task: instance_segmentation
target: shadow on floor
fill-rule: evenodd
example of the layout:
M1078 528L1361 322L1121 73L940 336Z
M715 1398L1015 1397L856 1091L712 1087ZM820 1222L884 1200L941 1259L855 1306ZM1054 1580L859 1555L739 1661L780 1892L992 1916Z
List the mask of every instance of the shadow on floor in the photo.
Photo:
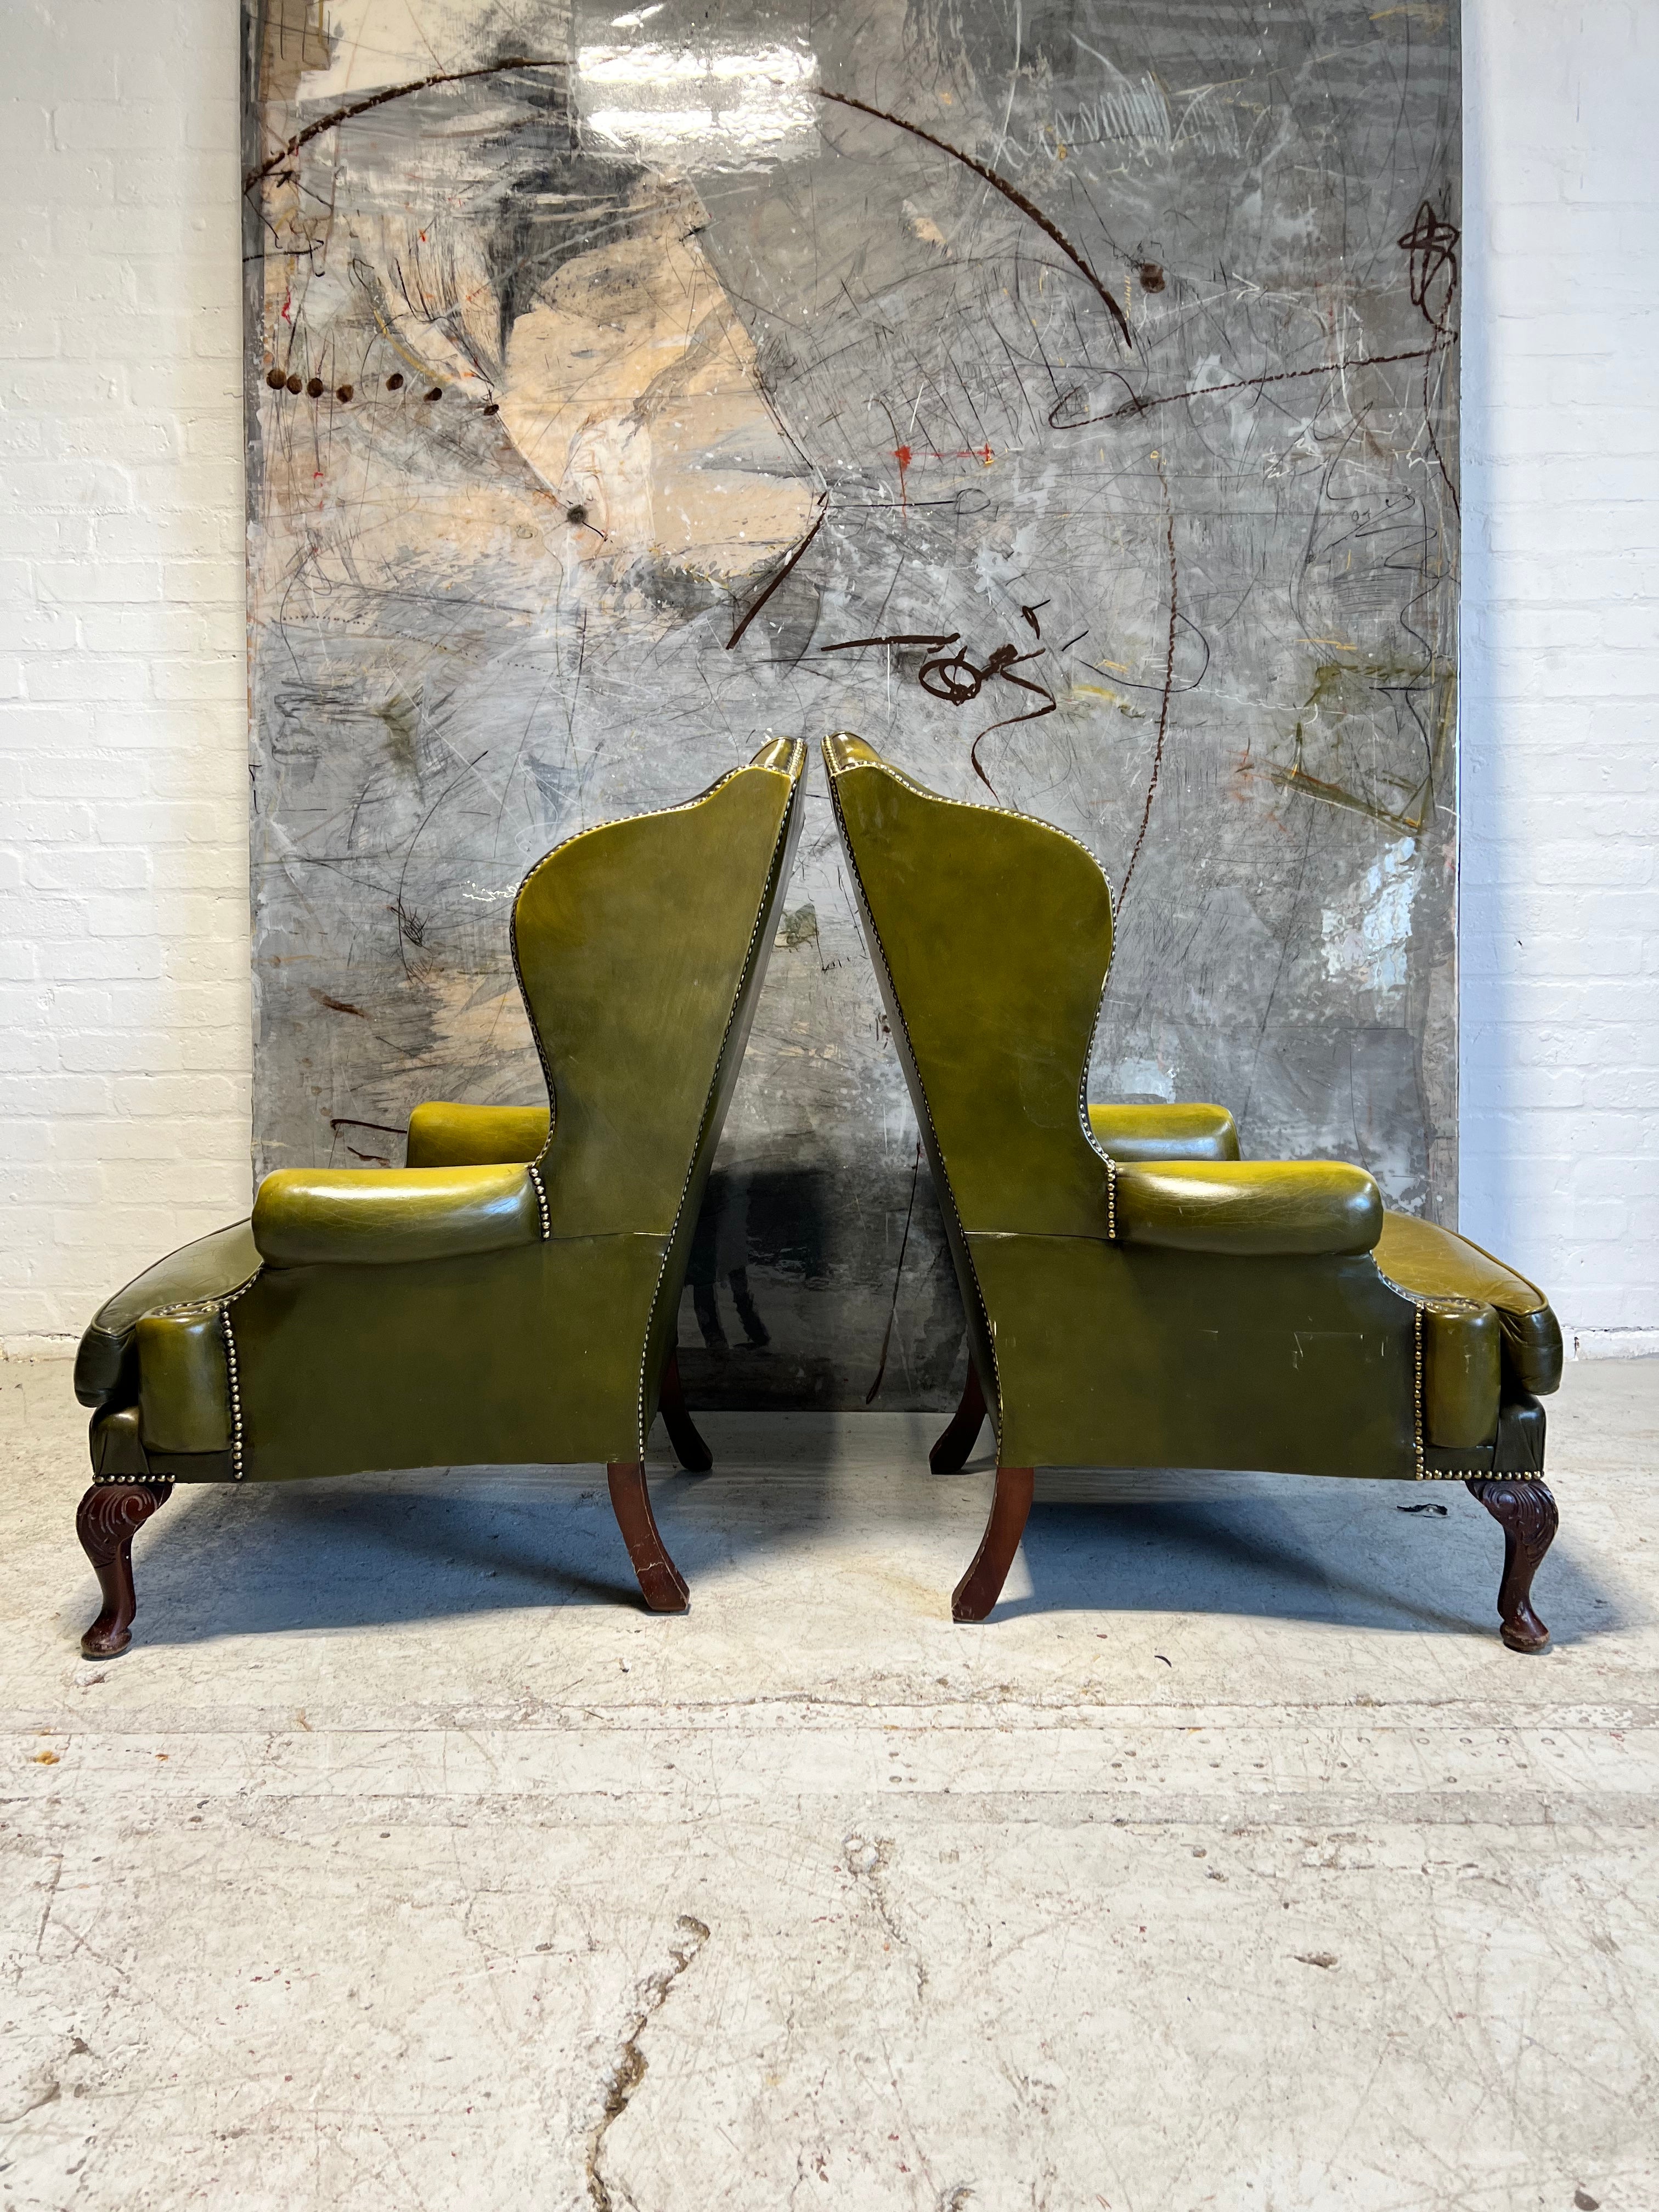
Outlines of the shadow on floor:
M145 1531L137 1568L146 1644L195 1644L252 1632L394 1625L532 1607L640 1607L638 1595L599 1471L481 1469L187 1491ZM1070 1612L1226 1615L1458 1635L1495 1628L1502 1532L1459 1484L1425 1501L1418 1486L1290 1477L1193 1478L1249 1486L1243 1495L1124 1498L1125 1480L1071 1477L1066 1501L1043 1500L1042 1476L1022 1554L992 1621ZM694 1478L653 1462L652 1492L665 1540L693 1587L740 1561L795 1556L836 1539L843 1573L849 1534L904 1553L913 1577L937 1581L941 1607L971 1554L989 1493L989 1469L977 1462L960 1476L937 1479L902 1466L823 1464L724 1450L715 1474ZM1573 1557L1570 1522L1540 1571L1535 1599L1559 1644L1634 1626L1639 1608Z
M1374 1628L1464 1633L1493 1628L1504 1550L1500 1529L1461 1486L1440 1513L1400 1511L1396 1485L1330 1483L1304 1477L1306 1488L1336 1490L1337 1498L1282 1502L1269 1497L1191 1503L1036 1504L1023 1545L1031 1591L1000 1604L992 1619L1068 1611L1216 1613ZM1534 1596L1557 1645L1633 1625L1633 1616L1601 1578L1574 1559L1568 1531L1540 1568Z

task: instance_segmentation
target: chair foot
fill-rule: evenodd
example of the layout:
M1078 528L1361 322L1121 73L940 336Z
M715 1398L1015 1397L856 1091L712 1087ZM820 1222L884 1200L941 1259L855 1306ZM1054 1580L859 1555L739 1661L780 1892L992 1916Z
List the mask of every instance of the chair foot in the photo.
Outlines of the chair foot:
M976 1364L970 1355L966 1382L959 1406L946 1429L933 1445L929 1456L930 1468L936 1474L956 1473L964 1466L982 1427L987 1410Z
M88 1658L108 1658L127 1649L137 1605L131 1555L132 1538L171 1493L171 1484L137 1480L94 1483L82 1498L76 1516L76 1533L82 1547L97 1576L104 1601L100 1615L82 1638L81 1650Z
M651 1507L642 1462L613 1462L607 1465L608 1485L614 1512L647 1607L656 1613L682 1613L689 1610L689 1588L664 1546Z
M1466 1486L1502 1527L1504 1537L1504 1565L1498 1602L1503 1641L1513 1650L1527 1653L1543 1651L1549 1643L1549 1632L1531 1607L1530 1596L1532 1580L1557 1531L1559 1515L1551 1492L1541 1480L1508 1477L1467 1479Z
M952 1594L952 1619L958 1623L984 1621L998 1600L1024 1528L1033 1499L1034 1468L998 1468L991 1512L975 1559Z
M672 1351L663 1370L659 1389L659 1406L672 1446L682 1468L689 1472L707 1473L713 1468L712 1452L693 1423L686 1407L676 1351Z

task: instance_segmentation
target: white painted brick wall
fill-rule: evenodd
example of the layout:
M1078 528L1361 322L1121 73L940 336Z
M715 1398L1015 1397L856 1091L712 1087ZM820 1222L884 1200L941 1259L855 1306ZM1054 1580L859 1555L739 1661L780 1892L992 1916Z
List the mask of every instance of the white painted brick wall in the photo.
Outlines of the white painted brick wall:
M76 1334L106 1292L165 1250L245 1211L248 1195L250 1030L246 907L235 0L5 0L0 48L0 1346L14 1352Z
M1545 1284L1581 1353L1659 1352L1659 5L1653 0L1470 0L1465 9L1464 592L1462 905L1462 1226Z
M100 1297L160 1253L241 1211L248 1197L249 1074L234 0L6 0L0 132L0 1347L17 1352L76 1334ZM1651 117L1659 113L1659 0L1469 0L1466 13L1463 1224L1545 1282L1583 1350L1659 1349L1659 196Z

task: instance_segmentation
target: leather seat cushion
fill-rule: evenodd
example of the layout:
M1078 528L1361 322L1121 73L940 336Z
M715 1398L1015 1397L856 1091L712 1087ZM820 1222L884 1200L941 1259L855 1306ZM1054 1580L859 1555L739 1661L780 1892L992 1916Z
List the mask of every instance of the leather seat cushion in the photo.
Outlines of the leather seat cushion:
M1559 1325L1541 1291L1462 1237L1434 1224L1388 1212L1374 1257L1383 1276L1412 1296L1435 1301L1463 1300L1496 1312L1504 1377L1516 1389L1542 1396L1559 1387L1564 1351ZM1440 1325L1432 1313L1425 1318L1430 1335Z
M191 1243L160 1261L106 1302L82 1336L75 1364L75 1390L81 1403L92 1407L105 1404L114 1392L131 1358L135 1366L124 1396L129 1403L137 1396L135 1351L137 1324L145 1316L225 1297L248 1281L258 1269L260 1260L248 1221L242 1221Z

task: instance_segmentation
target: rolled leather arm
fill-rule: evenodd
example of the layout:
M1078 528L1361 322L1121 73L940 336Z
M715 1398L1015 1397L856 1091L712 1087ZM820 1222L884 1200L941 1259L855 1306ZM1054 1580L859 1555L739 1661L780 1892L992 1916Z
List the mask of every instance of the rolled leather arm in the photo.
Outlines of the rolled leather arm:
M254 1203L252 1225L255 1244L268 1266L281 1267L322 1263L395 1264L481 1254L539 1241L540 1206L534 1183L523 1165L511 1164L386 1170L283 1170L265 1176Z
M410 1169L532 1162L536 1159L547 1143L550 1119L547 1107L491 1107L436 1101L417 1105L410 1119L405 1163Z
M1088 1120L1096 1142L1121 1164L1200 1159L1236 1162L1239 1158L1238 1135L1232 1115L1222 1106L1197 1103L1146 1104L1090 1104Z
M1341 1163L1185 1161L1120 1167L1115 1174L1115 1236L1121 1244L1244 1256L1358 1254L1371 1250L1382 1232L1384 1210L1376 1184L1366 1171Z

